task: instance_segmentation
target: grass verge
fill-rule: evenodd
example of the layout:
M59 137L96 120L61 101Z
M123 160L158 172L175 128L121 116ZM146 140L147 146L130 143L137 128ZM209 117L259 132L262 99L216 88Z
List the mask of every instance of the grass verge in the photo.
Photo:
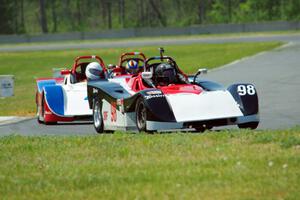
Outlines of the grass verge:
M125 48L103 49L79 50L57 51L26 52L18 53L0 53L0 74L11 74L15 76L15 96L10 98L0 99L0 115L4 116L11 115L29 116L35 114L35 78L40 77L48 77L52 75L52 68L71 68L74 58L81 55L88 55L95 54L101 56L104 60L106 64L113 63L117 63L119 55L124 52L133 51L143 51L148 57L158 55L157 47L144 47L142 48ZM259 43L237 43L215 44L174 45L166 46L166 54L174 57L181 68L188 73L194 73L198 68L203 67L212 68L226 64L243 57L253 55L259 52L272 49L282 44L279 42L263 42Z
M254 131L242 130L211 132L201 134L184 133L144 135L118 133L106 135L81 137L77 136L65 137L56 136L32 137L10 136L0 138L0 195L2 199L298 199L299 195L300 173L299 169L300 161L300 127L289 130L275 131Z

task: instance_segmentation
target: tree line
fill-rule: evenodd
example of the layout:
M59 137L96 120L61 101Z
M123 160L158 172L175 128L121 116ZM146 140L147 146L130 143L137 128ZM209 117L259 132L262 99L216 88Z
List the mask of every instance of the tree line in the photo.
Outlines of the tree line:
M89 31L98 31L112 29L116 29L146 27L181 27L200 24L231 23L238 23L285 20L288 21L296 21L300 19L300 0L0 0L0 34L28 34Z

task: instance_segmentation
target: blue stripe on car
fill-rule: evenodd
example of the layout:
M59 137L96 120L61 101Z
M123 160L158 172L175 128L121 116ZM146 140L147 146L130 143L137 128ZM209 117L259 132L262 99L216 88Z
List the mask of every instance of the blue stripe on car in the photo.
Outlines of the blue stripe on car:
M50 109L53 113L59 116L64 116L64 97L62 87L59 85L54 85L52 86L45 86L44 88L45 98Z
M38 92L41 93L44 87L44 86L49 85L56 85L56 81L54 80L40 80L42 81L38 81L37 84L38 88Z

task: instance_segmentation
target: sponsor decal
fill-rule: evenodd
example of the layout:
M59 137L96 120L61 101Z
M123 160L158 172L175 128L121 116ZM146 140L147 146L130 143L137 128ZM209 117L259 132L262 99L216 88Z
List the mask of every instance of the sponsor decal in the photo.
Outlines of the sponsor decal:
M124 99L117 99L117 107L118 105L120 109L120 113L121 111L123 115L124 113Z
M156 95L151 95L145 96L146 100L148 100L154 98L162 98L166 96L162 94L158 94Z
M116 122L117 120L117 113L116 104L114 101L111 105L111 122Z
M118 106L122 106L124 102L124 100L122 99L117 99L117 104Z
M98 90L94 88L93 89L93 94L99 93L98 92Z
M108 113L109 112L105 111L103 113L103 120L106 121L107 121L108 117Z
M146 94L151 95L162 94L162 92L158 90L153 90L155 91L150 91L146 92Z

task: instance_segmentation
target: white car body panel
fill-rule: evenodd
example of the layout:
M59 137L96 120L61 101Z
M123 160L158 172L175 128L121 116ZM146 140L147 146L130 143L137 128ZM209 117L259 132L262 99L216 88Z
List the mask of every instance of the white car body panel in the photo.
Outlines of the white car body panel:
M228 91L212 91L208 92L203 92L199 94L182 94L184 93L165 95L167 100L171 107L175 116L177 122L196 121L218 119L236 117L243 116L243 114L239 108L238 104L236 102Z
M81 82L79 83L64 85L62 85L63 90L64 94L64 104L65 116L73 116L88 115L92 115L92 111L93 110L89 109L89 106L87 98L87 83L85 82Z

